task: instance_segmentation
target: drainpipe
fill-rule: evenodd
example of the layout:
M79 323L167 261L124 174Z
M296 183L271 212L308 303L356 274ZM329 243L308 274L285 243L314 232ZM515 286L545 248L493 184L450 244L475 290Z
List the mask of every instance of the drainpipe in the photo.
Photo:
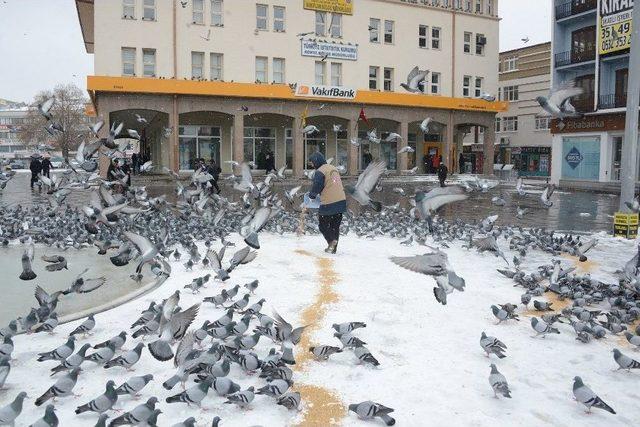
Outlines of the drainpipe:
M455 97L456 63L455 59L456 45L456 11L454 8L452 11L452 49L451 60L452 64L451 87L451 97Z
M174 79L178 79L177 70L177 6L176 4L177 0L173 0L173 23L172 21L173 26L172 30L173 40L173 69Z

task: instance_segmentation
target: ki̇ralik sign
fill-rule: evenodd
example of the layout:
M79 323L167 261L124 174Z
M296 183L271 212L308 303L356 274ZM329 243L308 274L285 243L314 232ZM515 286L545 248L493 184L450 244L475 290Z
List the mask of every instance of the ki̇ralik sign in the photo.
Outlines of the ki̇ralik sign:
M320 42L313 40L301 40L301 55L309 57L326 57L331 59L335 59L357 61L358 57L358 45L353 45L336 43Z
M632 13L634 4L634 0L600 0L599 21L599 28L600 40L599 53L602 55L630 48L631 43L632 25Z
M353 13L353 4L354 0L304 0L303 7L305 9L328 12L332 12L336 13L352 15Z
M334 86L303 85L298 84L296 88L295 96L301 97L333 99L350 100L355 98L357 93L356 89Z

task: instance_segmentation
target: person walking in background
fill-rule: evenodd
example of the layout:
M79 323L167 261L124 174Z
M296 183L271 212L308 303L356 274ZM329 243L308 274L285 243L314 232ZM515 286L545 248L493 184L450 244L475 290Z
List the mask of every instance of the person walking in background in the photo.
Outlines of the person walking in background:
M448 168L447 167L440 159L439 165L437 171L438 178L440 183L440 187L445 187L445 181L447 177L448 172Z
M50 170L52 167L52 165L48 156L44 156L46 157L43 159L41 164L42 168L42 175L48 177L46 178L50 178Z
M118 159L113 159L107 171L107 181L113 181L117 180L117 175L120 170L119 161Z
M272 171L276 171L275 164L275 158L274 153L270 150L268 150L266 154L265 165L266 172L267 174Z
M222 171L213 158L211 158L210 163L208 167L208 173L214 178L210 180L210 182L212 186L216 191L219 195L221 191L218 185L218 183L219 177Z
M139 163L139 157L137 153L133 153L131 157L133 174L137 174L138 173Z
M309 160L315 169L312 188L309 193L309 198L315 200L318 196L320 197L319 220L319 229L326 241L328 245L324 252L336 254L339 239L340 227L343 215L347 208L346 197L340 175L339 171L334 166L327 164L324 157L321 153L317 152L310 156Z
M432 157L432 167L433 173L438 173L438 169L440 165L440 156L439 156L436 154L435 153Z
M39 175L42 171L42 165L38 157L34 155L31 160L29 168L31 172L30 188L32 189L34 188L34 184L38 181L38 177Z
M459 169L459 173L462 174L464 173L464 164L465 162L463 153L460 153L459 158L459 164L458 162Z
M372 162L373 158L371 154L368 149L366 149L364 150L363 159L363 169L366 169L368 165Z

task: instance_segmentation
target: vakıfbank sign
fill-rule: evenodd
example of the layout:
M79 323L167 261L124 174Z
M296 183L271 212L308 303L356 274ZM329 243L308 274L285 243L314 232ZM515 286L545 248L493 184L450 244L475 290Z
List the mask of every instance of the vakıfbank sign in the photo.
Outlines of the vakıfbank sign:
M630 48L631 43L632 21L632 13L634 4L634 0L600 0L600 18L599 25L600 43L599 50L600 54L606 54Z
M303 85L298 85L296 88L295 96L303 97L318 98L343 99L355 99L357 91L355 89L336 86Z
M304 0L304 9L306 9L344 14L353 15L353 0Z

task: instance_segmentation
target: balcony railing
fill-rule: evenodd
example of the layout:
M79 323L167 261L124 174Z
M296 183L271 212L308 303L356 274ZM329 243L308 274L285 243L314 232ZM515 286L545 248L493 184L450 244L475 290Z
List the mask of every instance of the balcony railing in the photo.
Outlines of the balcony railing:
M590 61L595 59L595 48L591 48L587 49L574 49L570 51L563 52L555 54L555 66L558 67Z
M562 19L571 16L586 12L597 8L597 0L571 0L556 6L555 11L556 16L556 20Z
M612 94L606 95L599 95L599 109L606 109L619 108L626 107L627 103L627 95L625 94L620 95Z
M585 94L577 98L572 99L570 102L575 108L577 112L582 113L594 112L594 93L589 94Z

